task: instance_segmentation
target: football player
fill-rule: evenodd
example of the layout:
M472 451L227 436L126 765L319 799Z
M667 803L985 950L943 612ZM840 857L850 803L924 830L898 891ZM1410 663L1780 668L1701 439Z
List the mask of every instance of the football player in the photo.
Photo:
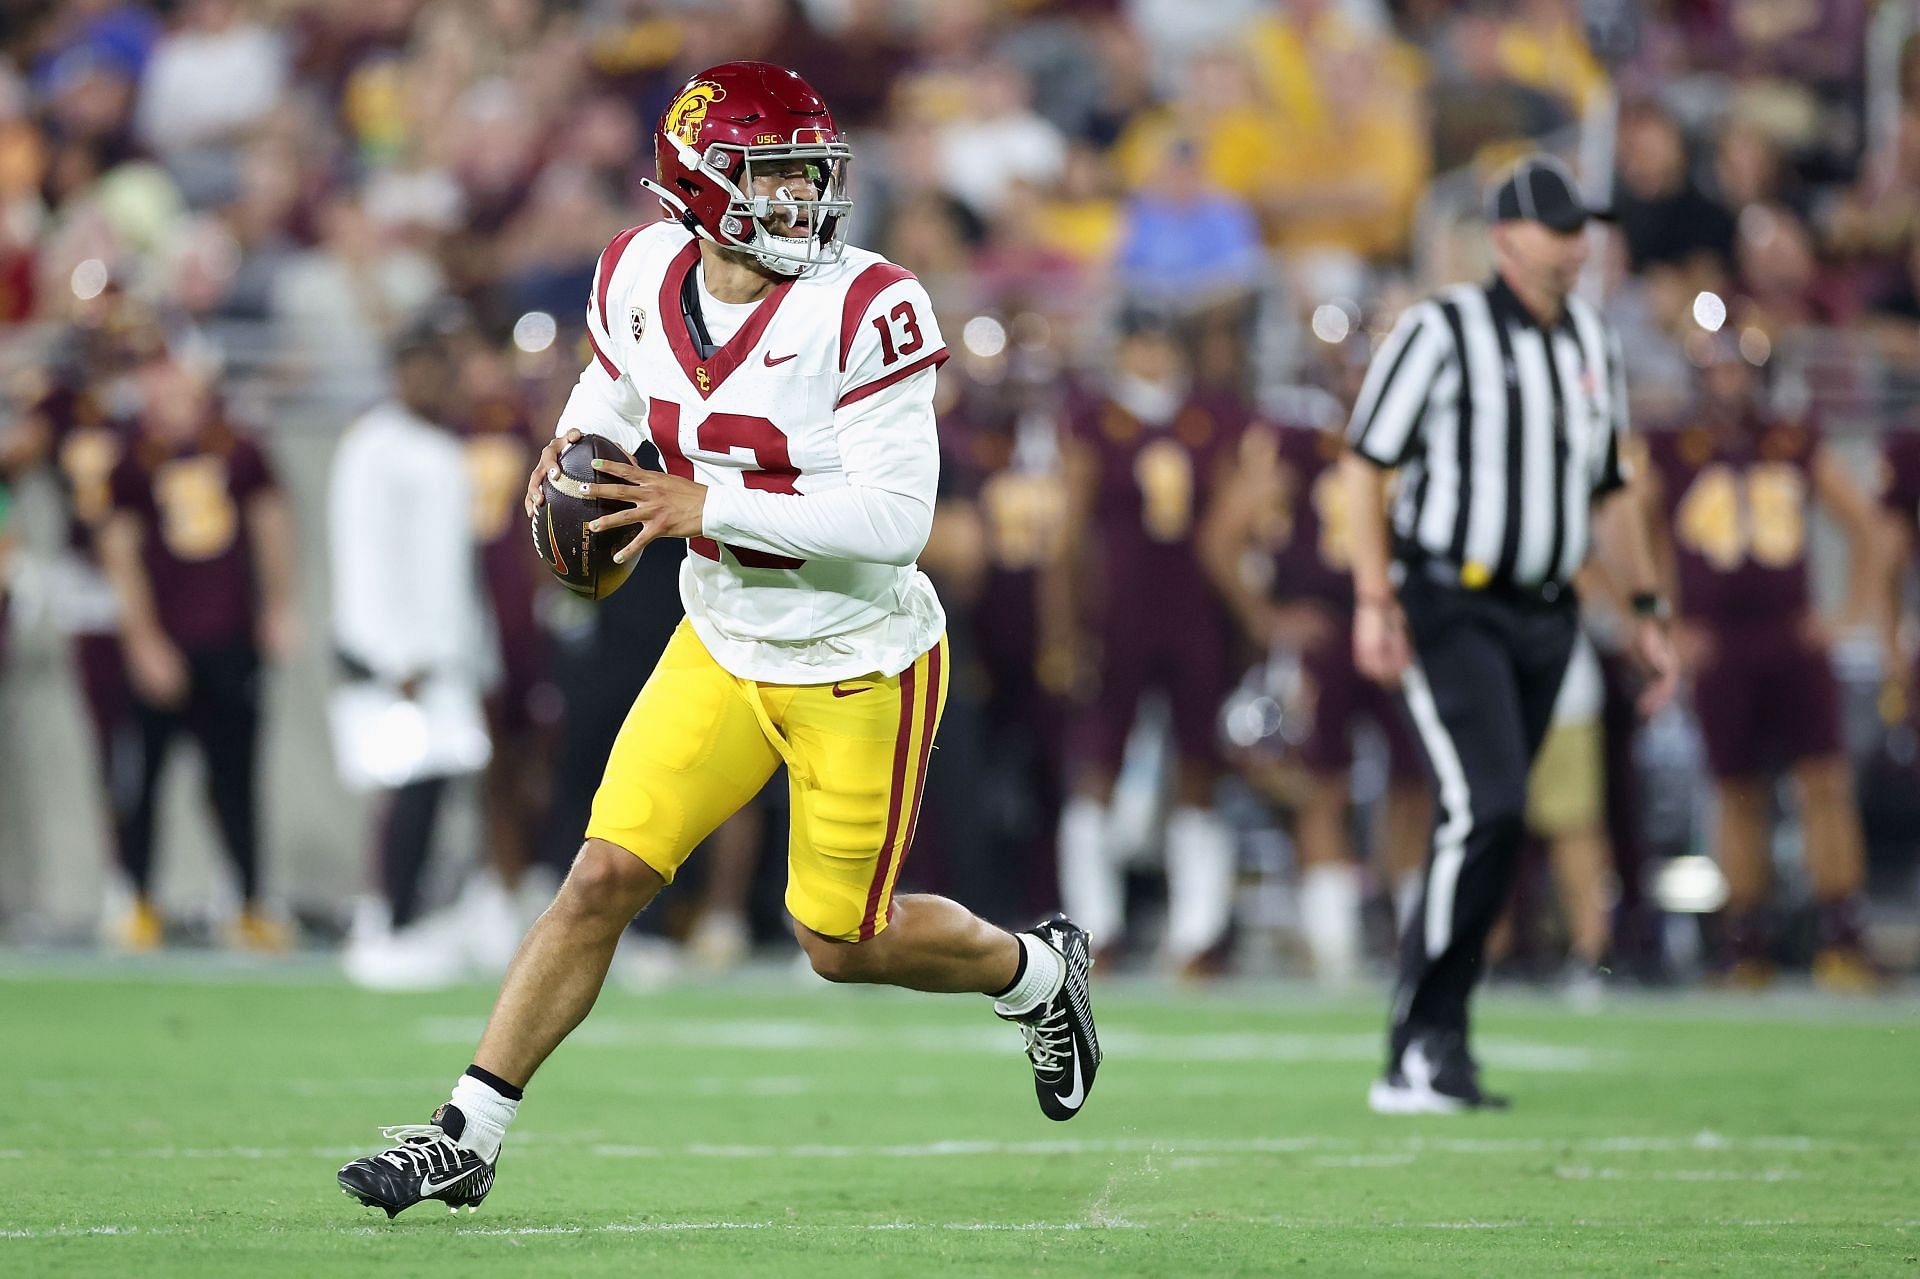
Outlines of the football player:
M1682 429L1647 435L1651 491L1666 516L1661 527L1682 624L1680 648L1692 672L1693 696L1714 783L1716 854L1730 891L1724 920L1728 980L1736 985L1763 985L1772 975L1769 915L1772 776L1777 769L1790 768L1799 793L1808 869L1820 913L1815 981L1831 988L1853 991L1876 983L1862 947L1860 909L1865 857L1851 769L1842 744L1839 699L1824 623L1812 606L1807 559L1808 527L1816 501L1847 535L1855 587L1849 603L1864 606L1877 558L1874 509L1831 450L1805 425L1773 416L1762 405L1757 372L1726 333L1699 339L1702 395L1696 418Z
M1205 536L1209 569L1259 650L1286 649L1300 653L1312 720L1298 753L1307 774L1296 816L1302 927L1317 977L1329 985L1342 986L1357 977L1361 956L1361 877L1352 846L1349 778L1353 762L1352 734L1360 722L1371 722L1385 738L1389 773L1380 826L1384 869L1398 903L1417 893L1431 815L1420 750L1394 694L1360 675L1350 656L1353 600L1346 534L1344 488L1337 463L1344 449L1343 416L1324 427L1280 421L1249 433L1233 481L1223 494ZM1264 560L1262 580L1250 580L1246 570L1250 551Z
M150 320L112 284L82 312L56 345L48 367L25 374L12 391L24 408L0 434L0 476L16 480L45 466L57 481L66 519L67 557L61 571L62 619L72 632L75 668L89 720L118 856L125 845L138 785L125 763L133 757L138 736L125 663L116 633L114 594L98 562L95 534L111 509L111 477L127 447L127 421L114 409L132 352L153 341ZM162 922L154 911L137 903L110 926L109 941L134 953L154 949L162 943Z
M681 589L687 614L616 739L574 868L515 956L475 1058L431 1123L386 1129L397 1145L341 1169L341 1189L392 1214L426 1198L473 1207L489 1192L504 1132L534 1071L592 1008L622 929L673 877L691 849L786 764L792 809L786 901L800 945L825 979L987 995L1024 1033L1042 1112L1064 1121L1080 1111L1100 1057L1088 1000L1089 939L1062 915L1018 935L990 925L950 899L893 893L911 838L948 680L943 609L915 562L929 535L938 473L933 372L948 355L925 291L910 273L843 241L849 149L821 98L795 73L768 63L727 63L696 74L674 96L655 131L655 178L646 183L667 216L619 234L601 255L587 312L594 352L527 487L527 515L543 518L543 483L567 443L593 431L633 451L650 440L667 473L610 462L585 493L629 505L592 526L622 539L625 560L659 537L688 539Z
M286 658L294 641L292 520L287 503L260 445L221 414L209 371L158 348L137 364L132 379L138 398L137 433L110 476L111 509L98 534L100 557L118 598L121 639L135 697L137 789L123 835L122 858L141 912L150 915L156 792L171 744L183 729L196 740L204 758L208 796L241 893L242 909L229 935L236 948L285 951L293 940L286 925L263 910L259 867L257 797L262 661Z
M1069 619L1068 641L1049 636L1049 665L1079 667L1072 792L1061 817L1059 851L1063 901L1097 935L1116 943L1124 923L1124 880L1115 849L1123 841L1111 814L1114 786L1138 710L1149 692L1161 692L1169 704L1177 758L1174 801L1165 829L1168 917L1165 956L1175 971L1204 976L1229 923L1235 850L1231 833L1213 810L1213 791L1221 770L1215 720L1232 683L1227 610L1202 564L1196 539L1246 424L1245 408L1226 397L1191 393L1184 353L1164 318L1142 313L1125 317L1112 371L1098 391L1081 397L1070 411L1063 459L1069 499L1066 547L1055 571L1050 610Z

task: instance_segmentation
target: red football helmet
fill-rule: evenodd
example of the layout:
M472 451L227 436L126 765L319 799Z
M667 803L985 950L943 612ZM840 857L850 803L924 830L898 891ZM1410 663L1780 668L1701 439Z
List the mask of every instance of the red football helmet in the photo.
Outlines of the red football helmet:
M802 78L790 70L765 62L735 61L712 67L693 76L673 97L655 132L656 179L643 184L661 199L664 210L702 238L750 253L765 269L797 276L813 266L838 260L844 246L836 234L852 203L845 196L845 170L852 151L839 135L824 101ZM771 195L754 193L754 175L776 165L782 173L795 162L804 165L815 198L799 199L784 185ZM806 230L804 236L782 234L776 226Z

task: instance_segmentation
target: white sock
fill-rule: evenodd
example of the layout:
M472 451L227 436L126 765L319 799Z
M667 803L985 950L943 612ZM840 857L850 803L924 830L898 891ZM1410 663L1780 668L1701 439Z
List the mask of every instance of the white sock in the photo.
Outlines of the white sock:
M1419 907L1425 879L1423 871L1418 870L1404 873L1395 883L1393 891L1393 901L1395 912L1396 938L1403 932Z
M1317 978L1328 986L1346 986L1354 980L1360 968L1360 923L1361 881L1358 867L1348 862L1307 867L1301 876L1300 901L1302 930Z
M1124 923L1124 880L1109 845L1109 815L1107 805L1085 796L1071 798L1064 807L1060 824L1058 853L1062 906L1066 913L1101 945L1116 942Z
M1169 913L1166 944L1169 957L1178 962L1200 956L1222 940L1231 917L1236 851L1232 832L1210 809L1188 806L1174 809L1167 822L1167 870Z
M1017 933L1016 938L1022 946L1025 958L1024 967L1012 986L995 1000L995 1012L1008 1016L1020 1016L1030 1012L1059 992L1066 972L1064 956L1040 939L1028 933Z
M461 1074L452 1092L451 1102L465 1118L465 1128L457 1143L471 1150L490 1162L497 1158L505 1130L517 1111L519 1100L508 1098L483 1081L467 1074Z

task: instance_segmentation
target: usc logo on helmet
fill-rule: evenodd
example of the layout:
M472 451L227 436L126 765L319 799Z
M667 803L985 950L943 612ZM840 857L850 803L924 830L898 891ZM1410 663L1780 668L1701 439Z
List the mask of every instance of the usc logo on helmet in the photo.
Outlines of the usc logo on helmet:
M668 109L665 131L690 147L697 144L700 131L712 103L725 98L726 93L723 87L709 81L696 81L688 86Z

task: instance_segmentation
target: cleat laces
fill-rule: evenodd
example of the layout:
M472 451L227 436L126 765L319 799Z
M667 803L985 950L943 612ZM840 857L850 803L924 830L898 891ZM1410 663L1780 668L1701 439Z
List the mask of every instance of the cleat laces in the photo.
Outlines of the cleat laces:
M1041 1018L1019 1023L1028 1055L1037 1076L1049 1080L1058 1078L1064 1071L1066 1060L1073 1050L1073 1039L1068 1023L1067 1007L1064 1001L1056 1000L1053 1007Z
M382 1137L402 1143L376 1157L391 1163L396 1168L416 1175L445 1174L455 1171L461 1161L463 1151L439 1126L431 1124L414 1124L381 1127Z

